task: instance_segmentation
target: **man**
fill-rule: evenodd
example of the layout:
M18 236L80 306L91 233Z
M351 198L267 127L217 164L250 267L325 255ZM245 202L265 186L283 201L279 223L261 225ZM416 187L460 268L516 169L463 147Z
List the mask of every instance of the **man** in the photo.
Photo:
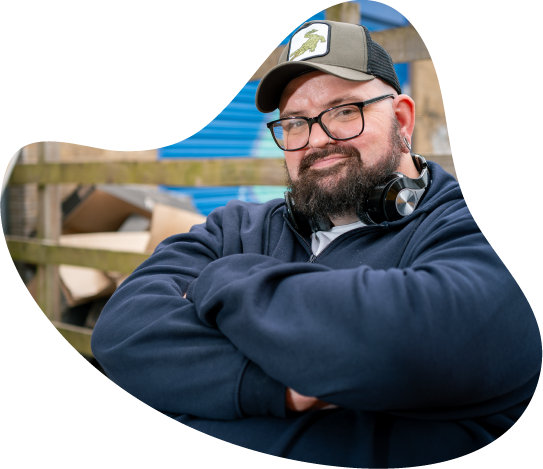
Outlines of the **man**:
M535 390L541 364L541 343L536 321L520 289L478 229L465 204L457 182L439 166L409 152L415 117L413 100L402 93L390 58L362 26L319 21L303 25L293 36L278 65L263 78L256 95L257 107L265 113L280 108L281 118L268 124L276 143L284 150L289 188L285 201L274 200L261 205L233 201L212 213L205 224L167 239L120 287L102 313L93 335L93 351L109 377L130 393L169 416L207 434L258 451L308 462L353 467L402 467L434 463L465 455L495 440L519 419Z

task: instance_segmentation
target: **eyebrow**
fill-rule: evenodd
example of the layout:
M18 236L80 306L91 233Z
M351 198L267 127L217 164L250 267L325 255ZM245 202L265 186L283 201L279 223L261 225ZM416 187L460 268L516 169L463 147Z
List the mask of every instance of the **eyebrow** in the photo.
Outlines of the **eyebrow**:
M340 104L355 102L359 102L363 101L360 97L352 95L347 95L349 96L345 96L338 98L334 99L326 103L323 110L326 110ZM289 111L281 114L279 118L283 118L297 116L303 116L305 112L298 110L294 111Z

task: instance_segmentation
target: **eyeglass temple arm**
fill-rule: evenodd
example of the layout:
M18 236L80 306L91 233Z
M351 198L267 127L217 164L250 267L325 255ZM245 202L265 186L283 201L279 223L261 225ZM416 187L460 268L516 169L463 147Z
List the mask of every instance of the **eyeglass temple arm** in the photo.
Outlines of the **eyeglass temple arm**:
M389 95L385 95L374 98L368 100L363 102L363 107L381 101L390 97L395 100L395 96L392 94L387 94Z

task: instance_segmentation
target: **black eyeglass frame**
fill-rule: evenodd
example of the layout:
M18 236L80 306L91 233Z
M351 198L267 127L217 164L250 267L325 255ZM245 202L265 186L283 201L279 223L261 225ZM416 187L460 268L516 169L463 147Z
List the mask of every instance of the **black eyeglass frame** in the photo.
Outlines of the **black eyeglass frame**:
M361 102L348 103L335 106L325 110L315 117L309 118L302 116L291 116L272 121L266 124L267 128L269 129L276 144L282 151L297 151L303 149L308 145L310 137L312 126L314 123L318 123L327 136L336 141L346 141L358 137L363 133L365 126L363 108L369 105L383 100L389 98L395 99L393 93L372 98ZM348 138L337 138L331 135L329 131L323 123L322 120L322 116L329 111L346 106L351 106L356 105L359 109L362 119L362 129L358 134ZM306 121L309 127L308 139L304 146L294 149L285 149L278 142L272 127L276 123L282 121L292 120L295 119L302 119Z

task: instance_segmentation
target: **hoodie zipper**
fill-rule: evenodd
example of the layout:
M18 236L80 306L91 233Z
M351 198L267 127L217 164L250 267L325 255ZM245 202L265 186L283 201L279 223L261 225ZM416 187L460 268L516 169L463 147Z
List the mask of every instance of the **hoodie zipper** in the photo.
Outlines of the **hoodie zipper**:
M309 260L308 259L308 263L315 263L318 258L319 257L325 252L329 249L328 248L345 236L349 234L353 233L359 230L363 230L365 228L375 228L372 226L365 226L357 228L356 228L347 232L342 234L330 242L318 255L312 254Z
M381 225L377 225L365 226L354 229L342 234L336 238L328 245L317 255L313 253L310 245L299 233L293 226L288 218L284 217L285 221L290 228L296 235L299 240L307 249L311 253L310 257L306 263L315 263L318 258L325 252L327 251L330 246L337 242L346 235L350 234L359 230L363 230L367 233L379 229L386 228L387 225L383 224Z

